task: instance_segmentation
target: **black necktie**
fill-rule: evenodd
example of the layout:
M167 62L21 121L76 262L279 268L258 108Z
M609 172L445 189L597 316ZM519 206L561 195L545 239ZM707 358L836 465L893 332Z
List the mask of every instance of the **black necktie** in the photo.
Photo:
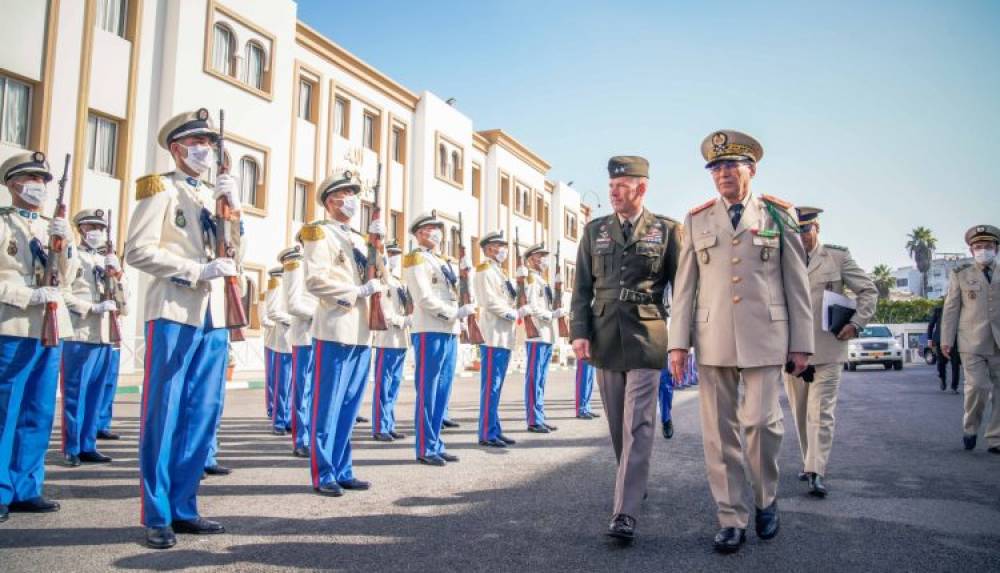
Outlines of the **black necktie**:
M991 284L992 280L992 266L988 266L983 268L983 272L987 281L987 282Z
M742 213L744 206L741 204L735 204L731 206L730 205L729 210L733 229L736 229L740 221Z
M630 220L626 220L623 225L623 233L626 243L630 240L632 229L632 223Z

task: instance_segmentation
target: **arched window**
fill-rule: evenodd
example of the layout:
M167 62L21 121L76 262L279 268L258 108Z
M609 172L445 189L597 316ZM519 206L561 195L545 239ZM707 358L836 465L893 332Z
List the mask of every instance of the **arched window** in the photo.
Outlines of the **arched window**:
M451 180L457 183L461 183L461 160L458 151L453 150L451 153L451 170L449 174Z
M447 176L448 172L448 156L446 146L443 144L439 144L438 152L439 160L439 172L442 177Z
M257 206L257 201L258 181L260 173L260 168L256 160L245 155L240 161L240 168L239 172L240 182L240 197L241 203L252 206Z
M252 41L247 43L245 51L246 67L245 65L246 83L250 86L261 90L264 88L265 58L265 52L263 47L257 42Z
M212 58L213 62L213 69L220 73L231 76L235 75L233 70L234 50L235 37L231 29L220 23L214 25L214 34Z

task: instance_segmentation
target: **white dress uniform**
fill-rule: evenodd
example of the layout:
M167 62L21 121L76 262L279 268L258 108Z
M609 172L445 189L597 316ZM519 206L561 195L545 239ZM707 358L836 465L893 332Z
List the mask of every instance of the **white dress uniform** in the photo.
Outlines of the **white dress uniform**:
M381 306L387 326L387 330L373 331L374 367L372 406L372 434L378 439L385 441L403 438L403 434L396 432L395 408L403 375L403 366L407 349L409 345L407 324L408 320L405 311L408 294L402 282L386 267L385 282L389 289L381 295Z
M265 297L265 315L274 324L268 331L264 344L265 348L265 365L267 369L266 381L270 389L271 402L270 407L272 430L276 435L284 435L291 427L291 423L292 349L289 338L289 332L292 319L286 308L286 295L282 279L283 267L277 267L269 271L270 276L267 293Z
M314 357L313 352L313 341L310 332L312 321L318 305L316 297L309 292L305 284L305 271L301 247L297 245L282 252L279 257L283 262L284 274L283 279L287 310L291 317L291 324L289 328L289 341L292 347L293 395L292 418L292 433L294 437L294 451L297 456L308 457L310 444L310 424L312 408L313 372Z
M544 407L545 387L554 344L557 338L557 319L553 317L556 309L552 290L541 273L532 269L525 281L527 303L539 336L526 339L526 361L524 399L527 425L530 431L539 432L553 431L555 427L547 423ZM526 258L537 252L548 253L539 246L529 248L525 253Z

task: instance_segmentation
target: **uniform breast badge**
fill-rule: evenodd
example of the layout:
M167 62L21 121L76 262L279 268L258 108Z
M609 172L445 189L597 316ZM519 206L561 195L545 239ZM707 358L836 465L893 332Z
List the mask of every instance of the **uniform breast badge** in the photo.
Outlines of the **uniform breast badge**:
M12 239L8 245L7 252L8 256L16 256L18 252L18 248L16 242Z
M768 247L764 247L761 251L760 256L761 260L766 262L770 259L771 253L770 255L771 248Z
M186 227L187 221L184 213L181 208L177 208L175 215L175 225L180 228Z
M699 258L701 263L704 264L708 264L710 260L710 257L707 249L702 249L699 254Z

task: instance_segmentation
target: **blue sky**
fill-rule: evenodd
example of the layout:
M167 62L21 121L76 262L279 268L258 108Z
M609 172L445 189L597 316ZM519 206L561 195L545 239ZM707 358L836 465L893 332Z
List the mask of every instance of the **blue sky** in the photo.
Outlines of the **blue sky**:
M929 226L939 239L939 252L964 251L963 233L972 224L1000 224L1000 144L1000 1L776 2L717 2L465 1L341 1L299 0L299 18L412 90L457 98L457 107L472 118L477 129L503 128L553 164L549 178L575 181L576 189L597 193L606 212L607 158L615 154L642 154L651 161L650 209L678 218L716 193L698 152L702 137L719 128L740 129L757 137L766 148L753 189L824 209L822 240L849 246L862 267L907 265L906 234L917 225Z

